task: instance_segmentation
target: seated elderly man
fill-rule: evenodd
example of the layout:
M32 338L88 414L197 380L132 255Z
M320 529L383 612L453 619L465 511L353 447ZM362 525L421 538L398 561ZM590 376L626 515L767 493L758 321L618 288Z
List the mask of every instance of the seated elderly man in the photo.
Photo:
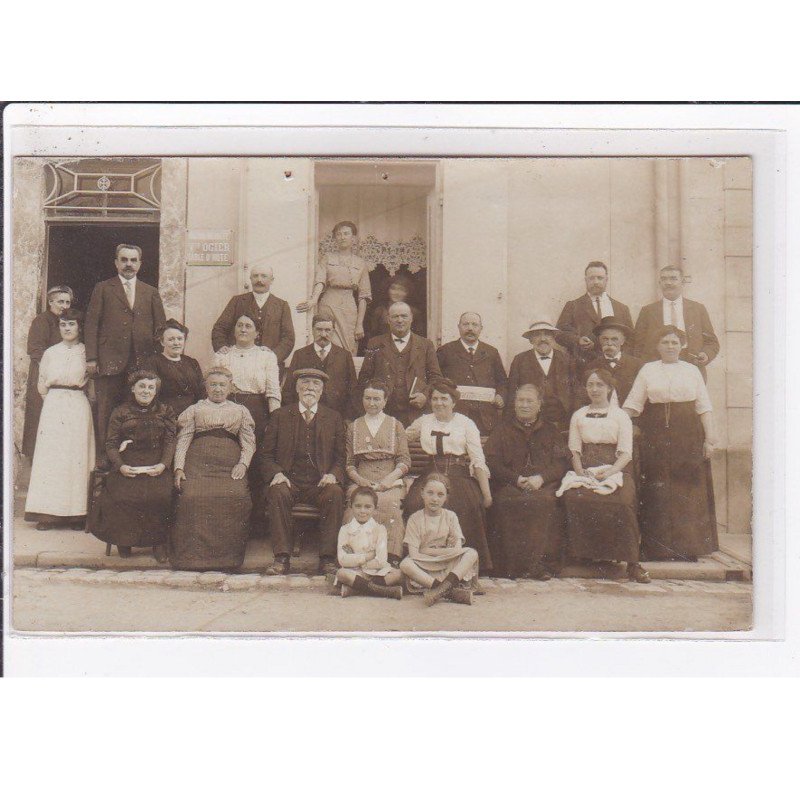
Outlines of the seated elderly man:
M556 426L540 418L541 396L534 384L524 384L516 389L513 399L513 413L498 422L485 445L486 460L492 475L494 504L491 511L495 530L499 537L505 563L505 572L511 577L528 577L544 581L549 580L560 557L566 529L565 510L555 495L561 479L569 467L568 453Z
M281 408L272 414L268 422L261 451L261 471L267 490L267 509L275 561L267 569L267 575L284 575L288 573L294 534L291 510L296 503L306 503L316 506L320 512L319 534L320 574L335 574L338 532L342 522L344 499L343 487L346 458L345 431L343 420L338 412L319 403L328 374L320 370L306 367L293 373L299 402Z

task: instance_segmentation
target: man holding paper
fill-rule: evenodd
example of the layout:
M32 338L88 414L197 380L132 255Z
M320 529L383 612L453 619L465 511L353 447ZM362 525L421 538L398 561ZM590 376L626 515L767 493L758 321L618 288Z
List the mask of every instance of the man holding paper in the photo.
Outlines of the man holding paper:
M443 376L450 379L457 385L460 397L456 410L474 420L482 436L488 435L495 425L499 411L504 407L503 395L506 389L507 375L498 350L479 340L483 327L480 315L474 312L464 312L458 322L459 339L444 344L437 350L437 357Z
M396 302L389 307L389 332L369 340L359 378L359 386L362 393L367 383L376 377L388 383L389 394L384 413L397 419L406 427L421 415L427 402L426 391L428 384L435 378L442 377L433 343L411 331L412 315L410 307L405 302Z

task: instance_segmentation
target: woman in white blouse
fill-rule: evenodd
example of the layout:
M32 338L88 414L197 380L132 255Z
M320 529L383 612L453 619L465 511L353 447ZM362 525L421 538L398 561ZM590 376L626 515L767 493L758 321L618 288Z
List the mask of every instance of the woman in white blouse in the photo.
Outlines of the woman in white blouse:
M453 410L460 397L455 384L447 379L436 379L428 386L428 395L433 413L421 416L406 431L409 441L418 441L430 458L429 467L411 486L404 504L404 519L423 507L421 491L426 476L430 471L444 474L450 479L451 487L446 506L457 514L468 547L474 548L479 554L481 572L489 572L493 567L486 532L486 509L491 506L492 498L489 482L489 472L485 459L478 428L470 418Z
M245 478L255 451L254 425L250 412L243 406L228 400L232 384L231 372L222 367L214 367L207 372L205 382L207 398L187 408L178 418L178 434L174 462L174 482L179 494L176 506L175 521L170 538L170 562L175 569L236 571L243 562L248 535L251 501Z
M253 417L257 448L261 445L270 414L281 406L281 397L278 362L275 353L265 346L255 345L258 332L257 322L247 314L242 314L236 321L234 328L235 345L215 354L214 366L227 368L232 376L232 385L229 400L245 406ZM264 488L259 469L254 469L248 472L248 483L253 503L252 526L258 528L264 524Z
M649 576L639 563L640 533L637 517L637 503L636 490L630 468L633 451L632 423L628 415L610 400L616 388L616 382L610 370L598 368L586 372L586 391L591 403L572 414L569 435L569 449L572 455L573 473L565 477L564 484L573 484L565 493L568 525L568 553L575 558L603 562L627 562L628 579L642 583L650 582Z
M710 461L714 451L713 414L707 389L698 367L678 359L687 339L684 332L674 326L664 326L658 333L658 350L662 360L645 364L637 376L623 408L632 418L641 415L642 512L640 520L642 528L642 548L646 558L652 560L695 560L718 549L714 497Z

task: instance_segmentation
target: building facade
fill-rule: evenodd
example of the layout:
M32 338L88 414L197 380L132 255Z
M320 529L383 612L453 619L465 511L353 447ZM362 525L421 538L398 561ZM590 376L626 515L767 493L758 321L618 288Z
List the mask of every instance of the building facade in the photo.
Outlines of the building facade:
M268 264L275 273L273 292L295 306L311 294L315 262L330 243L331 226L341 219L353 220L359 228L360 253L375 266L371 277L376 295L383 293L390 278L401 272L412 288L412 303L424 313L426 334L437 344L455 337L458 316L468 309L482 313L485 340L499 348L506 364L529 345L521 335L533 318L557 318L564 303L584 293L583 272L588 261L601 260L610 267L609 293L630 306L635 321L640 308L657 298L658 268L680 263L689 279L685 295L706 304L722 348L707 372L720 446L713 464L719 524L728 533L749 533L751 516L753 324L752 319L752 184L750 159L667 158L394 159L192 158L15 159L13 175L13 345L14 443L20 449L27 372L26 337L32 318L43 309L46 286L65 282L76 290L76 306L85 308L93 284L114 274L114 245L123 241L143 248L142 280L158 284L168 316L184 321L190 330L187 352L206 366L212 357L210 329L230 296L249 289L249 269ZM308 316L293 311L298 348L310 342Z

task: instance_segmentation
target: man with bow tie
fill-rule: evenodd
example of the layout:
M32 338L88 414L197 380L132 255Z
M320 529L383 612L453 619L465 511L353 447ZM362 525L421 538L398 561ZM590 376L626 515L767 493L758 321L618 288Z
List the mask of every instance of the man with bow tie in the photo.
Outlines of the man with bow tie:
M396 302L389 307L389 332L369 340L359 378L359 394L361 394L366 383L375 377L384 380L390 388L385 413L397 419L406 427L421 415L427 402L426 391L428 384L435 378L442 377L434 346L431 341L412 332L412 311L406 302Z
M575 405L576 389L575 361L567 354L554 349L556 335L562 332L548 321L535 321L523 335L531 342L532 349L515 356L510 367L506 395L506 403L507 409L518 388L525 384L534 384L540 392L543 419L556 425L559 432L568 430L570 417Z
M598 342L593 334L593 329L604 317L613 316L632 329L633 325L629 307L608 295L607 290L609 276L607 267L602 261L592 261L586 266L585 273L586 294L566 303L556 324L561 331L569 336L572 355L578 361L584 364L595 359L599 354ZM562 336L565 342L568 336Z
M332 343L334 321L331 315L326 312L320 312L314 315L312 322L313 343L294 351L287 373L290 377L299 369L312 368L325 372L328 376L320 402L325 405L339 412L343 419L350 420L364 412L354 405L357 386L357 380L352 354L343 348ZM284 384L283 405L296 404L297 398L294 381L288 379Z
M615 378L617 385L616 390L618 405L622 406L643 363L640 359L623 352L623 346L632 336L633 332L629 326L612 316L604 318L600 324L594 328L594 335L600 344L602 356L590 362L587 366L587 370L602 368L608 369ZM588 404L588 396L584 400Z
M120 244L116 247L115 265L118 275L99 283L94 287L86 312L84 334L88 375L94 379L97 402L97 429L98 467L108 466L105 450L108 423L113 410L121 400L126 377L144 358L155 353L156 333L166 320L162 302L157 288L136 279L142 264L142 249L136 245Z
M489 435L495 423L499 412L504 408L504 397L507 381L507 376L498 349L479 340L483 327L480 315L474 312L465 312L460 317L458 327L460 339L442 345L436 353L443 376L450 379L458 386L474 386L494 389L495 393L492 401L460 400L455 410L464 414L474 421L482 435Z

